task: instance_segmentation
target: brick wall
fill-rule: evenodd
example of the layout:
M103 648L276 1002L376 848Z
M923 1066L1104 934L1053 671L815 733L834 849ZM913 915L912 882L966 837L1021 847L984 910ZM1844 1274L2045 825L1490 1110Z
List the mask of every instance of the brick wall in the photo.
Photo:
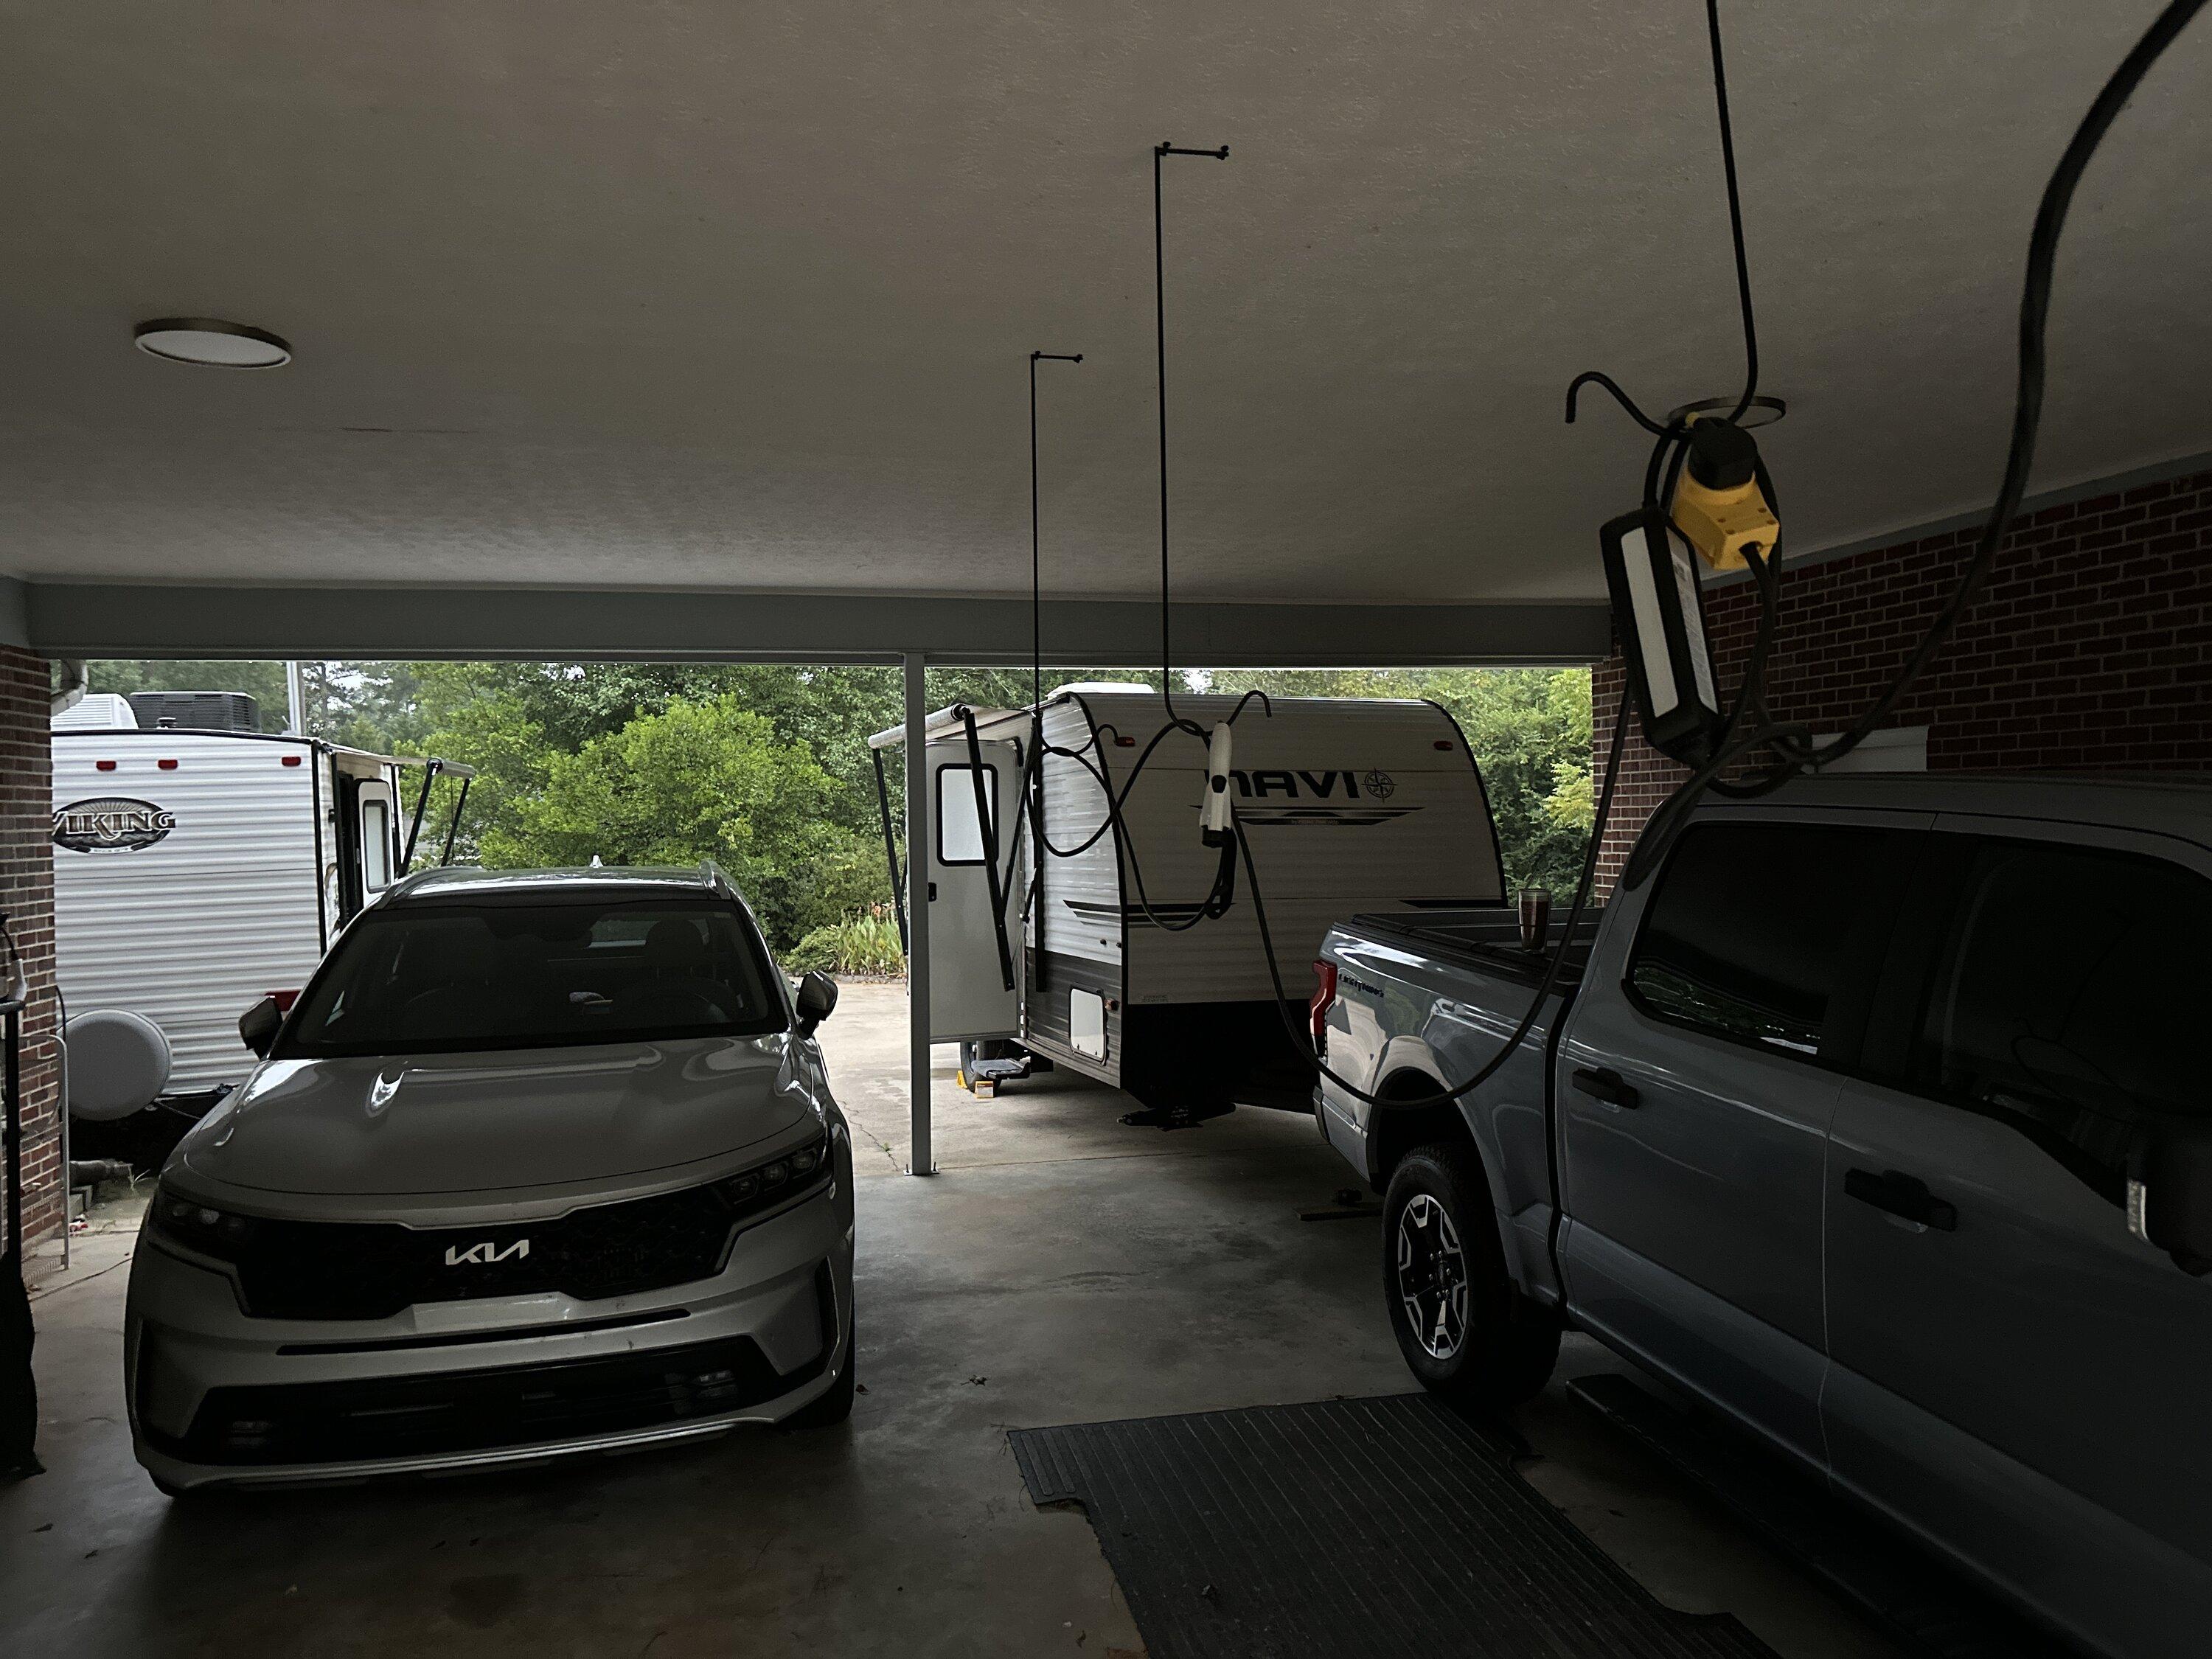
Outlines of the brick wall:
M2212 770L2212 473L2201 473L2043 508L2016 526L2002 549L1989 585L1926 672L1883 723L1928 726L1929 769ZM1848 726L1895 673L1961 574L1977 532L1967 529L1784 570L1777 646L1765 681L1773 714L1828 733ZM1686 774L1646 746L1632 727L1599 867L1608 888L1648 816ZM1732 693L1755 629L1757 602L1748 581L1708 590L1708 616L1722 686ZM1626 674L1618 653L1593 674L1595 757L1601 769Z
M23 1022L22 1073L25 1089L25 1237L33 1243L61 1226L64 1200L58 1103L52 878L49 668L46 660L15 647L0 647L0 904L28 971L33 1000Z

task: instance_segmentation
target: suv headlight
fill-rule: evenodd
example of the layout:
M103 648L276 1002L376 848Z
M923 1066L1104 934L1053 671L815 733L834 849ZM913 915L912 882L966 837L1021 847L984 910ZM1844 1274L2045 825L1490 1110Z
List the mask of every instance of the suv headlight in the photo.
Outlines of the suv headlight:
M235 1261L251 1241L256 1226L252 1218L206 1206L158 1186L149 1210L155 1230L177 1243L204 1255Z
M766 1208L814 1184L830 1164L828 1136L824 1134L757 1166L714 1183L714 1190L735 1212L747 1212Z

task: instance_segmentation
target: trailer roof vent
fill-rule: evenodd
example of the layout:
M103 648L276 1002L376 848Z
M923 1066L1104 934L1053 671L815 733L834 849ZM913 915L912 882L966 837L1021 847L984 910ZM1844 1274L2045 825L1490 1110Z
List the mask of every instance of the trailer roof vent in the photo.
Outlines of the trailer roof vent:
M131 694L129 702L140 727L220 732L258 732L260 728L258 701L248 694L228 691L149 691Z

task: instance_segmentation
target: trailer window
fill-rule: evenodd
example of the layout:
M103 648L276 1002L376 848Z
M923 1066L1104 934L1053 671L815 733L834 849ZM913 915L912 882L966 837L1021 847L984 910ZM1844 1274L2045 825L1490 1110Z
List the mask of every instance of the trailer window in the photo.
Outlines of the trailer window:
M986 860L986 843L982 822L978 819L975 798L975 769L964 765L946 765L938 771L937 810L939 863L945 866L982 864ZM985 811L995 830L997 768L988 764L981 768Z
M366 889L372 893L380 890L390 884L392 862L391 827L388 805L381 799L372 799L362 802L362 812L363 872Z
M288 1057L331 1057L556 1047L710 1036L757 1036L787 1029L787 1011L758 937L739 906L705 897L611 896L600 898L409 904L368 908L344 934L289 1021L277 1052Z

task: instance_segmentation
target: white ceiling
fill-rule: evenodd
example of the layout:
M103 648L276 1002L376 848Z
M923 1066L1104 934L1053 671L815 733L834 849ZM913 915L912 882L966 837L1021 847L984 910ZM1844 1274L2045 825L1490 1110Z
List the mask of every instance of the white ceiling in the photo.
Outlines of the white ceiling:
M1025 355L1033 347L1086 353L1082 367L1046 366L1047 584L1061 593L1140 593L1156 580L1149 146L1230 143L1231 160L1170 161L1168 260L1179 592L1226 599L1527 599L1596 594L1595 530L1639 488L1642 441L1606 403L1563 427L1559 398L1574 372L1602 366L1655 407L1732 390L1741 372L1700 0L1097 0L1061 6L910 0L210 3L10 5L0 125L9 167L0 571L34 578L1012 591L1027 580ZM1801 549L1860 538L1972 507L1994 489L2008 406L2018 270L2037 192L2067 133L2158 0L1725 1L1744 190L1769 388L1793 406L1766 446ZM2062 258L2041 488L2212 449L2212 23L2174 48L2090 173ZM230 316L289 336L297 362L264 374L187 370L133 352L131 324L169 313Z

